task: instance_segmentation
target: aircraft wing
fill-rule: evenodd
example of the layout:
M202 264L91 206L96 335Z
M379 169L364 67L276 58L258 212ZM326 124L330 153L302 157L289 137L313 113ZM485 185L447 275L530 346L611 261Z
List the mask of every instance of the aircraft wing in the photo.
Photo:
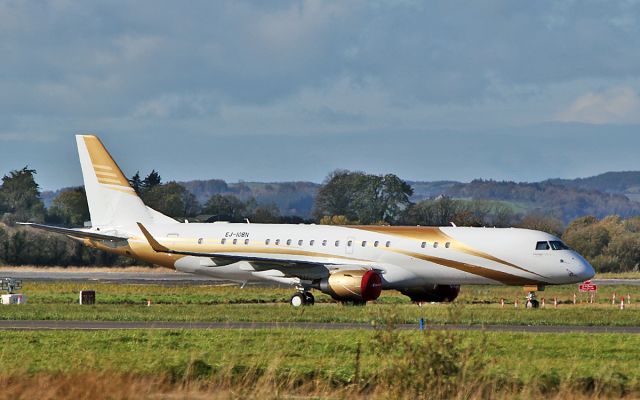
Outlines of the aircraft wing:
M127 237L123 237L98 233L96 232L78 229L65 228L53 226L34 223L24 223L18 222L19 225L29 226L33 228L66 235L76 238L85 238L102 240L113 241L120 241L127 240Z
M286 259L288 260L267 257L255 256L234 255L225 253L212 253L183 251L173 250L159 243L141 223L138 223L139 228L154 251L165 253L211 258L218 265L224 265L242 261L249 262L255 271L277 270L288 276L306 277L310 276L319 277L327 276L331 270L353 269L373 269L369 266L359 265L332 264L324 262L316 262L305 260Z

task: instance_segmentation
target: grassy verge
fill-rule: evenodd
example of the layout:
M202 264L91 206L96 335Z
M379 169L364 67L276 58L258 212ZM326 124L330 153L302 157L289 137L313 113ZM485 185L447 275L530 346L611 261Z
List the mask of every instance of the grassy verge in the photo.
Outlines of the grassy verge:
M422 317L433 323L448 323L453 309L456 317L454 322L463 324L574 325L628 326L637 324L640 319L639 287L627 286L604 287L596 298L594 304L588 304L586 295L577 293L577 304L573 304L574 285L555 287L538 294L547 298L547 308L528 311L522 307L524 293L519 288L481 286L464 287L461 295L453 304L427 304L422 307L409 303L408 299L396 292L385 293L377 303L361 307L345 306L333 303L327 295L316 294L318 305L296 309L287 304L292 289L255 287L241 289L236 286L218 286L198 285L176 286L59 282L49 283L27 282L22 290L28 297L28 305L0 307L0 320L93 320L116 321L208 321L231 322L237 321L260 322L352 322L371 323L393 318L402 323L415 323ZM78 291L82 289L96 289L99 303L94 306L81 306L77 304ZM615 290L618 296L629 293L632 299L624 311L611 304L610 297ZM560 304L556 309L551 304L552 297L557 297ZM499 304L502 297L507 303L503 309ZM518 308L513 303L517 299L521 302ZM149 299L153 302L151 307L146 306Z
M374 331L331 331L277 330L156 331L108 331L2 332L0 339L0 365L12 365L11 370L0 371L0 380L17 382L42 377L84 375L87 381L95 380L95 376L136 377L132 381L149 379L160 385L180 385L183 389L192 383L202 390L231 390L238 397L244 394L274 398L301 392L307 395L347 397L400 398L432 397L445 398L485 398L487 393L518 394L551 394L571 390L574 395L616 396L638 394L640 373L636 366L640 350L640 336L600 334L538 334L459 332L400 332L389 329Z

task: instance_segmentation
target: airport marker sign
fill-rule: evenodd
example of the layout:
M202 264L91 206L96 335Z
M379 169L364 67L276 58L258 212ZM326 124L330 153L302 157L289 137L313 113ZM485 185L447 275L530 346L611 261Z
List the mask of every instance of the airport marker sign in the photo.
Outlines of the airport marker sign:
M579 291L582 292L597 292L597 285L593 284L592 284L590 280L588 280L579 285Z

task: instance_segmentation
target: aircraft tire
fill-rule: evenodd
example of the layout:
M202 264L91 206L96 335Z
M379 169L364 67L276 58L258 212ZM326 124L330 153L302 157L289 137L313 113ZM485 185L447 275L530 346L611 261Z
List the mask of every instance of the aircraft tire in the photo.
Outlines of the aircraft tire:
M305 300L306 305L314 305L315 303L315 299L312 293L310 292L304 292Z
M299 307L303 306L307 303L307 299L304 293L297 293L292 296L290 300L290 304L294 307Z

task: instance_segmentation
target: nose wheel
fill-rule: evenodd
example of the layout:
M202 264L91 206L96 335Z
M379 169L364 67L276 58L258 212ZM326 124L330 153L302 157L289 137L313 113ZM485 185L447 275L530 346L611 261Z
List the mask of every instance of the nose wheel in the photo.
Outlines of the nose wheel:
M290 302L291 306L295 307L299 307L307 305L312 305L315 303L315 299L311 292L305 291L303 292L299 292L295 294L291 297Z

